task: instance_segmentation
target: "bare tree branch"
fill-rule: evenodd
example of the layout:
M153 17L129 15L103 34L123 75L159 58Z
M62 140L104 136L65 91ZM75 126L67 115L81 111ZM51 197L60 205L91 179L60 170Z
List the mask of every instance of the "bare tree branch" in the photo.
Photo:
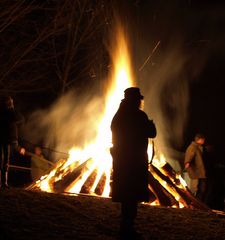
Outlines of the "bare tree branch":
M107 14L112 10L106 6L111 1L71 0L56 0L40 2L36 0L30 1L8 1L4 0L0 3L4 7L4 11L0 13L0 29L2 32L0 36L0 47L2 47L0 54L1 69L0 74L0 86L5 91L25 92L36 91L50 91L59 95L75 85L86 79L85 81L96 76L96 69L101 65L99 72L103 70L104 61L101 59L106 59L103 40L108 24ZM94 73L90 78L90 70Z

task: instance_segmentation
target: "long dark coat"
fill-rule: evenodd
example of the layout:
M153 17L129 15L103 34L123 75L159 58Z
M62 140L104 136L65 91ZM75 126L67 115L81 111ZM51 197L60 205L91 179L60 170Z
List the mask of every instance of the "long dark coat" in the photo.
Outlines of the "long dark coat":
M131 201L135 201L139 202L144 201L148 201L149 196L148 185L148 157L147 152L148 142L148 138L152 138L156 136L156 129L153 121L149 120L146 114L138 108L134 107L124 100L123 100L118 110L113 119L111 124L113 147L111 151L113 159L113 170L112 193L112 200L118 202Z
M18 140L18 135L17 124L23 120L23 119L22 115L21 115L12 108L2 108L0 111L0 143L3 144L9 144Z

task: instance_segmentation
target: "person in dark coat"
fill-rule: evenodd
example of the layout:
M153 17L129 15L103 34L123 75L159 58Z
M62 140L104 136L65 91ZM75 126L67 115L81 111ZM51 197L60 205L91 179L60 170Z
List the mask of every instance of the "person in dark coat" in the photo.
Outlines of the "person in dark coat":
M149 119L146 113L140 110L141 102L144 99L140 92L139 88L132 87L125 90L125 96L120 105L118 110L112 120L111 126L113 147L111 149L111 154L113 159L112 188L112 201L121 203L121 221L120 230L122 235L131 235L136 233L133 227L137 212L137 208L138 202L149 201L148 176L148 156L147 152L148 142L148 138L152 138L156 137L156 127L152 120Z
M13 100L10 96L5 96L7 97L2 97L1 101L0 114L0 159L1 181L1 188L8 188L8 170L10 156L11 158L13 154L17 149L18 147L18 133L17 126L18 122L22 120L22 117L15 111L14 107Z

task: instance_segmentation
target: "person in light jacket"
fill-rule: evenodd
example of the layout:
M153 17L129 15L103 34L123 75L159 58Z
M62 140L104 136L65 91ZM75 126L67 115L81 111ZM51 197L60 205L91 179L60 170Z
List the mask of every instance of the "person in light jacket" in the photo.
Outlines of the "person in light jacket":
M31 177L33 182L35 182L41 178L41 177L47 173L54 164L50 161L46 159L42 152L42 148L38 146L35 146L34 149L34 153L27 151L24 147L21 151L21 154L26 155L31 157Z
M185 154L185 158L184 163L186 171L187 170L190 180L190 189L193 194L199 199L204 202L204 200L206 192L206 174L203 157L204 155L203 150L204 152L203 144L204 146L205 140L205 136L202 134L196 134L194 139L191 143L187 148Z

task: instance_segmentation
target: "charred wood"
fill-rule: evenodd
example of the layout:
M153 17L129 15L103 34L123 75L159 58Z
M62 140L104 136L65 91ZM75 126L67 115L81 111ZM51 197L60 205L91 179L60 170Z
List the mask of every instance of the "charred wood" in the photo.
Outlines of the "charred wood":
M96 185L95 193L98 195L102 195L104 190L104 188L106 181L106 175L104 172L101 177L97 186Z
M91 189L92 186L96 178L97 174L97 169L94 169L93 171L87 179L83 185L80 191L80 193L86 193L86 194L90 193Z
M161 167L165 173L166 174L174 180L176 184L180 184L180 180L177 178L176 177L177 173L176 172L169 163L166 163L165 165Z
M167 184L171 185L169 186L174 186L175 185L168 176L164 175L160 170L153 165L150 165L149 167L151 172L155 172L161 179L167 182Z
M209 208L203 203L195 197L192 194L188 188L186 186L186 189L179 188L178 185L180 184L180 180L176 178L176 173L168 163L166 163L162 168L173 180L173 181L167 176L161 173L159 169L152 165L150 167L164 180L176 191L180 198L181 203L186 207L188 207L200 209L205 210L209 210Z
M150 203L154 202L157 198L151 189L150 185L148 188L149 190L149 201Z
M184 190L185 189L181 189L177 187L177 191L182 198L185 199L185 200L190 208L197 209L205 210L209 210L211 209L202 202L194 196L193 195L188 189Z
M159 201L160 205L165 206L172 206L176 204L177 204L177 202L175 198L160 184L158 180L155 179L151 172L149 172L148 176L148 180L151 188L154 193L155 196L157 196L157 198Z
M59 192L64 192L66 188L68 188L73 182L77 181L87 167L88 163L90 163L92 159L89 159L87 160L76 168L74 169L70 172L68 170L68 173L61 179L56 182L53 183L53 190L56 192L61 193Z

